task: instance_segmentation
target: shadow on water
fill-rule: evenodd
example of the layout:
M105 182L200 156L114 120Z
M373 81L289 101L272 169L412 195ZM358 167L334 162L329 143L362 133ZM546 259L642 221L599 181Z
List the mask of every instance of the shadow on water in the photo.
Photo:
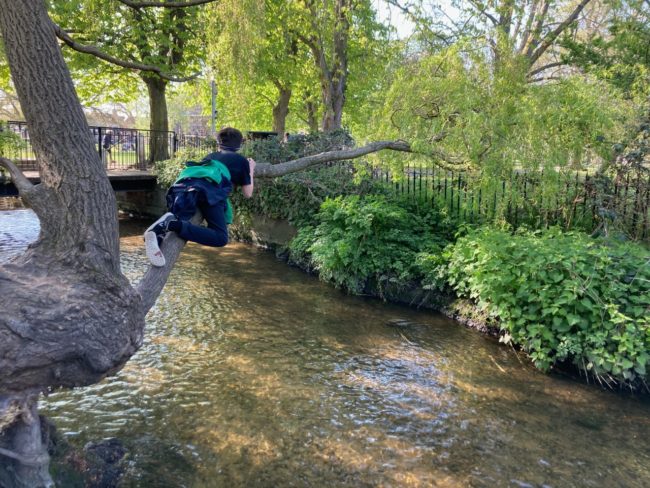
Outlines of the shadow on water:
M535 371L521 355L440 315L348 296L276 260L272 255L237 243L222 249L207 249L189 244L149 317L144 346L119 374L91 387L52 394L41 406L74 444L118 436L131 450L123 486L260 487L293 486L389 487L468 486L578 486L637 487L650 486L649 411L648 399L629 397ZM142 224L129 223L122 241L122 266L128 277L136 281L146 267L141 241Z

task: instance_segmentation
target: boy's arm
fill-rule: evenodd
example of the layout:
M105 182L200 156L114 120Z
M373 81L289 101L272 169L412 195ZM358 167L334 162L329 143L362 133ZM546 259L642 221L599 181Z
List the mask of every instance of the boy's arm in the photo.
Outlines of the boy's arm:
M251 198L253 193L254 187L254 171L256 163L252 158L248 158L249 165L250 169L250 180L251 180L250 184L241 187L244 197Z

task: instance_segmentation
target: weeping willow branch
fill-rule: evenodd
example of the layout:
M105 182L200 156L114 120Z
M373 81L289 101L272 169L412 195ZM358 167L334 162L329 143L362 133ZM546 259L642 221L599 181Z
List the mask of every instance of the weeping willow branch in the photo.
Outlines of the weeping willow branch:
M118 0L119 2L132 8L145 8L150 7L173 8L182 8L196 6L214 2L217 0L190 0L183 2L148 1Z

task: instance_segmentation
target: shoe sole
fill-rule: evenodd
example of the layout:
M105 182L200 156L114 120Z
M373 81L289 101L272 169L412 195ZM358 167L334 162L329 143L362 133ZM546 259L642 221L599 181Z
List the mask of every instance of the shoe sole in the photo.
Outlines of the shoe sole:
M146 255L153 266L158 267L164 267L166 262L163 254L159 247L158 242L157 235L152 231L147 231L144 235Z
M146 229L145 233L148 232L152 231L155 226L164 221L169 217L174 215L173 213L169 212L168 212L163 215Z

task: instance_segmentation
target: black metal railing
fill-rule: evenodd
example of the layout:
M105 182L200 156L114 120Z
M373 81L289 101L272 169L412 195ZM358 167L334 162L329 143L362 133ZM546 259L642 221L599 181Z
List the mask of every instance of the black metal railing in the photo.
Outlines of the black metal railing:
M532 228L545 228L556 225L568 230L579 229L590 231L614 228L623 229L630 237L647 241L650 237L650 171L644 168L630 169L609 175L595 174L587 172L540 174L529 174L525 172L514 172L510 178L499 179L493 178L487 183L485 175L416 166L408 166L398 179L389 171L375 168L372 173L373 178L385 182L398 194L429 201L442 207L450 216L471 223L487 222L501 219L508 222L515 228L525 225Z
M95 147L107 170L148 169L154 161L164 160L173 157L178 150L188 147L204 149L208 152L214 148L213 143L205 137L181 134L171 131L157 131L114 127L90 126L91 135L95 143ZM31 143L29 131L26 122L10 121L5 124L6 129L19 135L24 142L12 157L20 168L25 171L37 170L36 160Z

